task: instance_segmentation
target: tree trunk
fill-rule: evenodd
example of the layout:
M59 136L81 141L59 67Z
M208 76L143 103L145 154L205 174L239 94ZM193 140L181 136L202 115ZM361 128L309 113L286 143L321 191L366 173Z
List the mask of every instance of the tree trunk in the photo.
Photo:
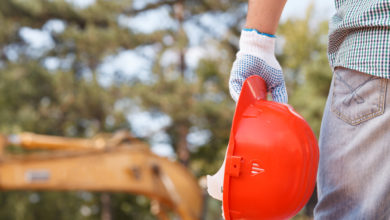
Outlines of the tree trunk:
M111 205L111 201L110 194L108 193L102 193L100 197L102 210L101 211L101 220L112 220Z
M187 167L189 164L189 160L190 154L188 149L187 136L189 132L189 130L188 126L178 124L177 127L178 140L177 143L177 151L179 160L183 165Z
M186 43L185 45L186 38L186 34L183 26L185 9L184 11L184 0L180 0L174 5L174 10L176 20L177 18L179 28L178 28L179 56L179 70L182 77L184 77L185 71L186 70L185 55Z
M184 4L185 0L180 0L174 5L174 9L175 17L178 22L178 38L179 46L178 44L179 49L178 54L179 52L179 68L180 74L184 79L186 68L185 58L186 56L186 34L183 26L185 10L185 6ZM179 160L183 165L187 167L189 163L190 154L188 149L187 136L189 132L189 127L184 124L177 124L177 131L178 137L177 148L177 152Z

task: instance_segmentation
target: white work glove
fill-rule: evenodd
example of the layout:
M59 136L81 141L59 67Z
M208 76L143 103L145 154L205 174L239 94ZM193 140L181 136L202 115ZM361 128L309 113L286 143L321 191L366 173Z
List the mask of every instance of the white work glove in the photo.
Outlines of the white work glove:
M225 158L221 167L213 176L207 175L207 191L209 195L215 199L222 201L223 199L223 187L224 175L226 159L226 155L225 153Z
M241 34L240 43L240 48L232 68L229 83L229 88L232 98L237 102L243 84L246 78L253 75L259 75L266 81L267 89L271 93L274 101L283 103L287 103L288 98L283 75L279 64L274 55L275 41L275 37L267 34L261 33L253 29L244 29ZM218 200L223 200L223 184L225 164L226 157L221 167L215 175L211 176L207 175L207 191L212 197Z
M272 35L261 33L254 29L243 29L241 33L240 41L239 45L240 49L236 56L236 58L231 71L229 83L229 88L232 98L237 102L243 84L246 78L253 75L259 75L265 80L267 87L267 91L271 93L273 101L283 103L287 103L288 99L287 93L281 67L275 57L274 51L276 38Z

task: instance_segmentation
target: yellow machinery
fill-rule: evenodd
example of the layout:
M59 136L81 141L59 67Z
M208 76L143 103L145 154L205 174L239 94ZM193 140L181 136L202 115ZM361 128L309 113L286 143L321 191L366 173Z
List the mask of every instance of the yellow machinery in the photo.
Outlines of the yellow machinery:
M177 213L182 220L195 220L201 218L202 208L202 191L193 175L188 172L185 167L176 162L158 156L152 153L146 145L140 141L131 137L127 132L118 132L111 136L101 135L91 139L69 138L23 133L18 135L0 136L0 148L1 152L0 163L0 190L19 190L23 189L34 190L78 190L122 192L145 195L153 201L152 211L161 219L168 219L167 210L171 210ZM4 148L8 145L18 145L28 149L40 149L53 150L19 156L4 154Z

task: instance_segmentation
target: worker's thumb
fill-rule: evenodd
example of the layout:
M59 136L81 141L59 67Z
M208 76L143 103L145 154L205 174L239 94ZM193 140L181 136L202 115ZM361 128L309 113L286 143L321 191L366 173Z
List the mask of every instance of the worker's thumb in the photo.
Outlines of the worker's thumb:
M226 156L225 154L225 158L221 167L217 172L217 173L212 176L208 175L207 176L207 191L209 195L215 199L222 201L223 197L223 189L224 177L226 160Z

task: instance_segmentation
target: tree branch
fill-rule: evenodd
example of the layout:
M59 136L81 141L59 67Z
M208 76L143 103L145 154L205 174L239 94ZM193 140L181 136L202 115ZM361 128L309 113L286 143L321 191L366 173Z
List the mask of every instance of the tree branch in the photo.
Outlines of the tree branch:
M177 0L164 0L157 2L148 4L144 7L140 9L137 9L129 8L123 11L125 12L122 13L129 15L135 15L135 14L150 10L158 8L162 6L168 5L171 6L177 3L179 1Z

